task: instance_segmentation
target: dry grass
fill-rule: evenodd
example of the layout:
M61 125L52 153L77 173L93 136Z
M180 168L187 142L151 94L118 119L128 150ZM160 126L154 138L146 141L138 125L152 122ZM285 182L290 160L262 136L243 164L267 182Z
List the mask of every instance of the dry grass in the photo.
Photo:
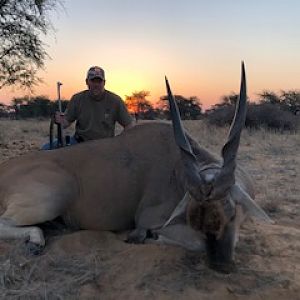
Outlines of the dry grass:
M0 162L13 157L27 153L28 151L39 150L42 145L49 142L49 121L33 120L8 120L2 119L0 122ZM66 134L72 133L74 128L72 127L66 131Z
M140 299L170 299L174 298L182 299L189 298L217 299L222 292L222 299L275 299L277 296L283 300L286 294L291 299L298 299L300 275L299 265L300 259L299 231L300 227L299 175L300 165L300 134L276 134L264 130L252 131L244 130L242 137L239 154L239 162L251 173L256 183L257 200L278 224L274 227L261 227L251 226L242 230L241 241L238 247L237 262L240 268L237 273L226 277L218 275L206 268L202 257L188 254L181 250L169 248L151 248L140 246L130 246L120 242L113 246L102 241L97 249L83 243L88 254L67 254L61 256L51 250L39 257L31 258L22 253L20 242L0 242L0 299L7 299ZM41 145L48 140L49 121L14 121L0 120L0 162L29 151L38 151ZM219 128L207 125L201 121L186 121L184 124L188 131L199 143L218 155L226 138L228 128ZM51 236L47 239L50 245L56 245L60 238ZM94 296L98 293L99 298Z
M57 257L48 254L33 258L28 257L17 249L23 249L23 245L16 243L14 250L5 256L1 256L0 265L1 270L0 279L0 294L2 299L69 299L78 297L78 287L83 286L87 283L93 282L100 274L101 270L98 266L98 261L99 257L94 253L82 258L81 256Z

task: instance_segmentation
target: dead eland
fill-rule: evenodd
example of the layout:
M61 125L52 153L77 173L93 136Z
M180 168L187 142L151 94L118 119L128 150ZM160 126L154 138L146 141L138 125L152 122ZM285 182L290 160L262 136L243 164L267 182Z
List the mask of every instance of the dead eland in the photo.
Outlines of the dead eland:
M178 245L194 251L206 251L211 268L228 273L234 266L234 250L238 237L239 226L248 214L268 222L272 222L265 213L254 201L254 190L252 181L247 173L236 165L236 158L242 129L245 121L247 105L245 70L242 63L242 70L240 96L228 138L222 149L222 157L218 158L203 148L191 137L185 133L168 81L166 81L172 124L155 122L137 126L114 138L91 141L53 151L43 151L33 153L9 160L0 166L0 239L24 239L32 249L41 249L46 245L42 230L36 224L62 217L65 223L73 228L79 229L120 231L131 230L128 236L128 242L141 243L157 243Z

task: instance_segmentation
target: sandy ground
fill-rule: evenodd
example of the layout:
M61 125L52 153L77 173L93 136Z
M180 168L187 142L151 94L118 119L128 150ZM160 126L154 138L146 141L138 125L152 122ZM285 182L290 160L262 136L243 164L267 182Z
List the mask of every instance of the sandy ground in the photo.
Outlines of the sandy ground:
M208 268L205 255L187 251L178 247L149 245L131 245L123 242L126 233L116 235L108 232L95 232L89 231L71 232L64 228L44 226L47 236L47 247L42 256L33 257L28 255L23 241L0 241L0 299L165 299L222 299L226 300L241 299L253 300L260 299L300 299L300 186L299 182L300 160L300 134L276 134L261 130L259 131L244 131L240 149L239 161L253 176L257 184L257 200L275 221L274 225L259 224L250 220L243 225L236 253L237 271L228 275L220 274ZM38 147L47 139L48 122L38 122L0 121L0 162L18 155L22 155L28 151L38 151ZM188 130L202 145L218 153L226 135L226 130L206 126L201 122L196 121L184 123Z

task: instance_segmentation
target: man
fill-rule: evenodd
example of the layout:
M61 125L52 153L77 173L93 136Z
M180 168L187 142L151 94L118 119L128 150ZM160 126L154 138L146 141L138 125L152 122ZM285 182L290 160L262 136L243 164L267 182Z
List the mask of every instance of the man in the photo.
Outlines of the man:
M72 137L70 143L73 144L80 142L109 137L113 137L115 134L115 123L118 122L126 130L132 127L132 120L122 99L117 95L105 89L105 73L103 69L97 66L93 66L87 71L86 82L88 89L73 95L69 103L65 114L56 113L55 118L56 123L61 124L65 128L69 127L76 120L76 128L74 137ZM47 144L42 148L47 150Z

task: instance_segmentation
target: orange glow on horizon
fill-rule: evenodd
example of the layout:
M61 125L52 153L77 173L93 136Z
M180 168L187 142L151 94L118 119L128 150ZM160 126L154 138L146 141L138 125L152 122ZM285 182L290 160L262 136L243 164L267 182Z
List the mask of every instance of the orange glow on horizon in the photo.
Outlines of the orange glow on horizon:
M223 70L217 75L207 72L205 74L194 72L184 76L180 74L170 71L168 77L172 91L174 95L181 95L188 98L194 96L198 97L203 106L203 109L207 109L211 106L219 102L222 96L230 94L233 92L238 92L240 79L239 68L235 68L230 70ZM85 79L86 71L89 67L84 66L79 69L71 68L58 69L50 64L46 74L39 75L43 78L44 82L35 88L33 94L23 90L7 88L0 90L0 102L9 104L12 98L17 97L42 95L48 97L52 100L57 100L57 95L56 85L58 80L63 83L61 90L61 98L68 100L76 93L86 89ZM151 76L144 72L130 71L126 68L109 69L104 67L107 79L105 88L117 94L125 101L126 96L131 96L133 92L146 91L151 92L147 99L154 106L160 97L166 95L164 76L161 72ZM247 71L248 91L248 95L252 101L257 99L257 94L265 90L272 90L276 92L281 90L271 85L267 78L262 78L263 75L258 75L252 70ZM293 86L287 86L286 91Z
M105 87L106 89L118 94L125 102L126 96L132 95L132 93L140 91L149 91L150 95L146 98L154 107L160 97L166 95L164 83L159 85L156 90L152 90L141 80L128 78L123 80L124 77L120 77L116 76L115 78L110 78ZM195 88L193 93L191 88L178 86L172 85L172 91L174 95L181 95L185 97L197 96L202 104L204 109L208 109L211 106L219 102L222 96L226 94L230 94L232 92L238 92L231 90L224 94L221 89L217 90L212 88L206 88L205 93ZM13 90L7 89L1 91L0 98L0 103L9 104L12 99L16 97L30 96L32 97L40 95L45 96L54 101L57 100L57 92L56 85L57 81L48 81L48 84L42 84L34 90L32 94L27 91L17 89ZM68 100L76 93L86 89L85 81L83 79L82 82L78 84L64 81L62 81L63 85L61 87L61 99ZM247 94L251 99L255 99L257 97L256 93ZM210 98L210 102L206 100ZM135 86L134 83L138 83Z

